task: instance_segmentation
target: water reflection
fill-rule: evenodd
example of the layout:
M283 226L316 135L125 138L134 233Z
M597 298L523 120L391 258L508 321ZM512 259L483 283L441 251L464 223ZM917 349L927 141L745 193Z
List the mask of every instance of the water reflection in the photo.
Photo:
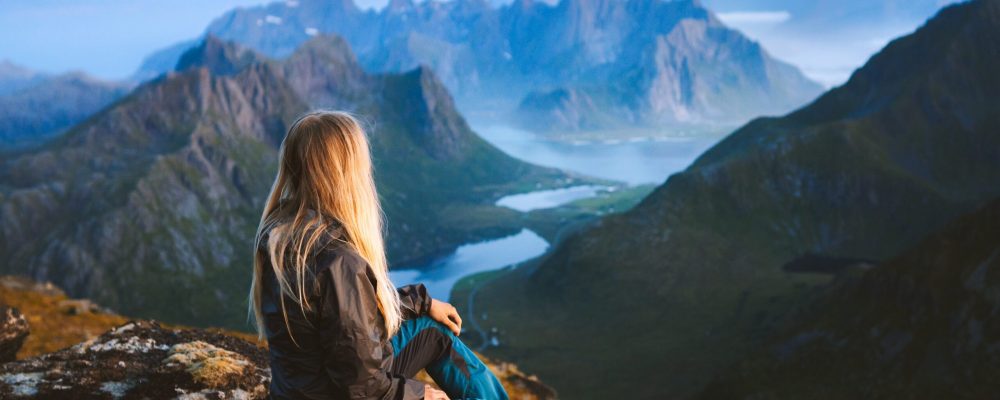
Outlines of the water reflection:
M526 212L538 209L542 209L556 207L576 200L595 196L601 190L605 190L610 189L606 186L590 185L582 185L565 188L536 191L527 193L504 196L497 201L496 205L510 208L522 212Z

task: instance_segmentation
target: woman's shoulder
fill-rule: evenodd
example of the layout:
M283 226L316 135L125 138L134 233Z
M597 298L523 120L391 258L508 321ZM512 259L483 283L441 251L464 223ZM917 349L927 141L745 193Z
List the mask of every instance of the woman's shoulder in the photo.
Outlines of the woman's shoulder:
M343 274L348 274L367 273L368 267L368 263L350 243L342 241L334 241L324 246L319 252L316 258L316 267L323 271L328 271Z

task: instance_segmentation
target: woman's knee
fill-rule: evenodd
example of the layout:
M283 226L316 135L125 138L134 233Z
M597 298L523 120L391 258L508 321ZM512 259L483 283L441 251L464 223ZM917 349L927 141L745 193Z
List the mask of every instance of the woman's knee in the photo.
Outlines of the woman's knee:
M418 330L423 329L431 328L439 330L447 336L452 338L456 338L456 335L446 326L430 317L425 315L426 316L421 316L416 319L416 322L418 326Z

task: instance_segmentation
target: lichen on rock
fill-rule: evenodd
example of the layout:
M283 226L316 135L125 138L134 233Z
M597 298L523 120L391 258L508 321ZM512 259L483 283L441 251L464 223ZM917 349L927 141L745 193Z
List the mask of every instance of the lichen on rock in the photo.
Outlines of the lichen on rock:
M95 339L53 353L0 365L0 398L8 399L29 398L62 399L97 398L258 399L266 397L270 376L265 351L252 343L224 334L197 329L168 329L153 321L132 321L107 332Z
M162 362L169 368L182 368L193 376L194 381L205 385L210 388L227 386L231 379L240 377L250 364L245 358L236 353L223 349L202 341L196 341L173 345L170 349L169 356Z

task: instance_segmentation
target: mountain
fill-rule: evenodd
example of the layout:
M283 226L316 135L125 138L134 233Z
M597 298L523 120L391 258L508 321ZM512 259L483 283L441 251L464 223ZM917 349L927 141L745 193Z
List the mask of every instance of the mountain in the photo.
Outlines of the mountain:
M0 271L54 281L74 296L86 296L123 313L181 323L246 329L245 302L253 236L276 169L277 148L290 123L308 109L332 106L349 109L369 123L377 181L389 222L388 253L393 266L443 254L466 242L512 234L522 229L514 211L492 205L506 193L565 184L568 177L558 171L525 164L504 154L475 135L455 109L446 90L427 68L402 74L370 75L361 70L343 39L317 36L284 60L274 60L212 37L184 55L177 71L145 83L126 97L48 144L3 159L0 178Z
M232 10L214 21L205 32L244 44L274 57L285 57L312 35L329 32L343 36L357 52L361 63L368 70L397 72L427 64L456 95L463 109L494 115L499 111L514 111L519 103L549 92L582 94L603 110L602 117L583 124L565 124L558 114L585 114L591 107L567 110L574 103L556 102L549 108L532 109L509 116L516 123L522 118L536 121L528 127L538 131L596 130L638 125L649 128L677 125L735 125L757 115L783 113L814 98L822 90L793 67L772 58L761 46L725 26L696 0L653 1L643 0L566 0L554 5L528 0L522 0L496 8L485 0L427 1L396 0L380 11L361 11L351 0L325 1L308 0ZM151 63L136 76L155 75L162 63ZM159 60L176 51L176 47L154 54L149 60Z
M913 245L954 218L1000 195L1000 92L1000 53L986 50L1000 45L1000 1L978 1L947 7L913 34L894 40L854 74L848 83L830 91L808 106L781 118L758 118L714 146L683 172L672 176L631 211L602 219L564 238L543 260L493 281L479 289L477 303L489 317L478 322L501 330L500 346L487 351L518 363L572 398L601 398L628 391L638 398L685 397L695 395L712 376L761 345L761 341L786 323L792 312L816 297L833 280L829 275L796 273L781 267L807 253L841 259L884 260Z
M37 145L61 134L68 128L80 122L125 95L129 89L129 85L123 83L103 81L81 73L69 73L51 76L25 72L20 76L31 76L20 83L0 83L1 86L12 90L8 92L0 89L0 150L17 149ZM0 65L0 70L9 70L9 66ZM5 71L0 71L0 76L5 75Z
M8 60L2 60L0 63L0 95L5 95L36 83L48 77L48 75L14 63Z
M189 49L200 44L201 40L186 40L159 50L153 54L144 58L137 72L130 77L131 81L138 83L153 79L165 72L173 70L177 64L181 56L185 54Z
M555 131L579 131L599 129L615 123L614 117L604 112L588 94L574 89L557 89L546 92L534 92L526 96L520 103L516 112L520 119L519 124L527 128L545 126Z
M1000 389L995 377L1000 366L996 354L1000 344L1000 328L997 324L1000 305L1000 203L998 199L957 220L866 274L843 282L813 306L803 311L795 325L768 342L768 346L713 382L701 397L707 398L990 398Z

